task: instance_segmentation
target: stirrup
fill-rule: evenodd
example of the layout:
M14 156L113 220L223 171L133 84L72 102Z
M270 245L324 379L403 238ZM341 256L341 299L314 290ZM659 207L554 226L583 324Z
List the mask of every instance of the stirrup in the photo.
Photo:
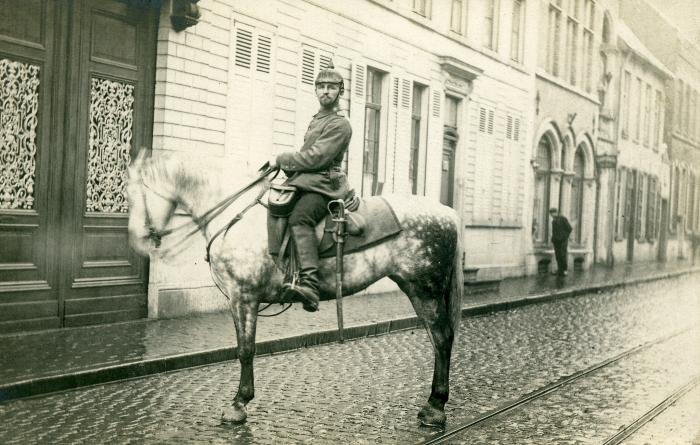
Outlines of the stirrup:
M313 290L309 287L291 283L284 283L281 293L285 301L302 302L304 310L311 312L318 311L320 299L317 294L313 293Z

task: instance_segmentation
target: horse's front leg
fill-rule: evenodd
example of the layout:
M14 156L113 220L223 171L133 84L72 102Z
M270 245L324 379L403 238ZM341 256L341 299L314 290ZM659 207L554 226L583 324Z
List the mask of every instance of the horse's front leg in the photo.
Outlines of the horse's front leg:
M237 334L238 352L239 360L241 367L239 386L238 391L233 400L232 406L222 413L222 420L231 422L240 423L245 421L247 417L246 404L254 398L254 381L253 360L255 352L255 340L258 304L257 301L249 302L239 301L237 302L232 302L231 308Z

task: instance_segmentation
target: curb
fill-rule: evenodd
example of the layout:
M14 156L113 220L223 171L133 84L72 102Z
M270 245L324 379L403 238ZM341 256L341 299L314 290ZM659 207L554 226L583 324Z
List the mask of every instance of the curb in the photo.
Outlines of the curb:
M230 347L183 354L129 363L120 364L21 381L0 385L0 404L11 400L98 384L134 378L237 359L237 347ZM576 296L591 293L595 293L627 286L678 277L700 271L700 267L680 271L668 272L642 278L624 280L617 282L518 297L513 300L482 304L462 309L462 317L472 317ZM265 341L256 343L256 355L269 355L338 341L338 330L325 330L289 337ZM418 317L414 316L364 325L347 327L343 330L345 339L350 340L376 336L415 328L420 325Z

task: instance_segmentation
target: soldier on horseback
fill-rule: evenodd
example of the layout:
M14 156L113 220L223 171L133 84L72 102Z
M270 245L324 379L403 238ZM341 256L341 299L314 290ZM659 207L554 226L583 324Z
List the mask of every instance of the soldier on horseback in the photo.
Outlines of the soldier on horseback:
M304 143L300 150L281 153L270 160L270 165L284 170L289 178L284 184L296 187L301 195L288 219L291 237L295 245L299 270L298 281L285 284L284 293L285 297L292 301L303 301L306 311L317 311L319 302L318 249L315 227L327 213L327 205L330 200L347 198L349 190L347 178L341 167L342 162L350 141L352 133L349 121L339 109L339 100L344 91L344 80L331 62L326 69L320 71L315 81L315 92L320 104L320 109L311 121L304 138Z

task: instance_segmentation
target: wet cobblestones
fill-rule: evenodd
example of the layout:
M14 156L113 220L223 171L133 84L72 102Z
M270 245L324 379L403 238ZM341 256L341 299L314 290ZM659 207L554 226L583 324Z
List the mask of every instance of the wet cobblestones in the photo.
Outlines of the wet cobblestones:
M419 427L415 415L429 393L432 370L432 349L424 331L417 330L256 358L256 399L251 403L247 425L220 425L219 414L235 393L240 368L235 361L3 404L0 408L0 443L243 443L277 444L298 443L404 444L417 442L436 433ZM448 428L573 373L618 354L630 348L685 327L700 326L699 277L690 276L523 308L464 320L454 354L450 401L448 405ZM503 437L499 443L517 443Z
M678 445L682 444L695 445L700 444L700 385L696 385L693 389L655 418L626 439L622 444L629 445ZM693 347L697 348L697 344Z
M495 444L507 437L509 443L530 444L554 443L559 444L601 444L661 402L678 388L682 386L700 373L700 351L697 347L700 340L700 329L695 329L649 348L642 350L544 396L503 415L492 418L465 433L449 444Z

